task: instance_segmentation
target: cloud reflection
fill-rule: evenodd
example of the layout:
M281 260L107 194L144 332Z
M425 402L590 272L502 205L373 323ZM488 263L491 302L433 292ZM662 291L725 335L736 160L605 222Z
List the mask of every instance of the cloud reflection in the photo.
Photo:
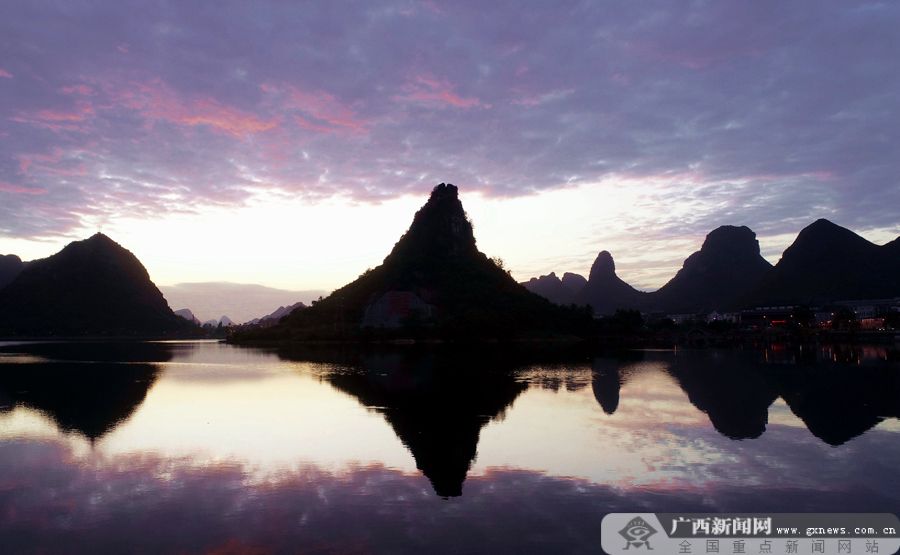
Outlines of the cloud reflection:
M328 553L382 552L419 553L425 550L455 552L595 552L599 543L599 523L604 513L615 511L705 511L728 510L763 511L784 508L796 510L892 511L898 502L886 492L849 489L817 491L787 486L750 488L719 485L698 491L664 486L622 488L508 468L495 468L469 479L465 496L445 501L434 496L425 478L377 465L350 467L335 473L309 465L251 480L252 469L232 460L199 467L189 459L160 458L150 454L109 457L93 455L79 457L56 442L20 440L0 443L0 538L5 548L17 553L57 552L62 545L67 553L127 552L140 553L183 552L281 552L302 549Z

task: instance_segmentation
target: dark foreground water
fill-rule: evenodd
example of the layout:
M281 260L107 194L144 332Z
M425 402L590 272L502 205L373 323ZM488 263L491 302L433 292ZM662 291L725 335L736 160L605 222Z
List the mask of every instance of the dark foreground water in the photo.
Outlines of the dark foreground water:
M754 351L645 351L608 356L492 350L479 352L407 350L388 352L265 351L202 342L0 345L0 553L286 553L600 552L600 520L606 512L719 511L900 512L900 363L895 349L879 347L780 348Z

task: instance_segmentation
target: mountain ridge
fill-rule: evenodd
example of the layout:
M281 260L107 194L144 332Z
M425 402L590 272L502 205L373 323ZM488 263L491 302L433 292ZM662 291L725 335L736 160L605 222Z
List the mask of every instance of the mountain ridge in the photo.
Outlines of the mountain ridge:
M574 297L574 302L591 304L597 314L608 314L617 309L636 309L649 312L684 313L707 311L728 311L762 305L827 303L842 300L900 297L900 237L880 246L826 219L819 219L802 229L775 266L762 258L756 234L747 226L719 226L707 235L700 249L688 256L676 275L656 291L644 292L636 290L617 276L612 255L602 250L591 267L591 275L586 284ZM556 273L522 282L539 294L559 291L561 286L546 278Z
M13 281L0 291L0 333L16 335L42 336L53 335L167 335L191 330L191 324L173 313L162 294L151 281L145 268L132 253L102 233L98 233L87 239L70 243L59 252L46 258L30 262Z

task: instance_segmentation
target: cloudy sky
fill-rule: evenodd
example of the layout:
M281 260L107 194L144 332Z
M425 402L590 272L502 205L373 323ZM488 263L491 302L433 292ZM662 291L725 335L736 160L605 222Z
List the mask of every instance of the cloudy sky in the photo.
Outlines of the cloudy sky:
M67 242L102 230L138 255L158 283L219 280L252 282L294 289L334 288L382 260L437 182L457 183L483 252L502 257L520 280L553 270L586 272L599 249L613 252L621 276L636 286L654 289L666 281L713 227L724 224L749 225L760 237L764 253L773 263L802 227L823 216L881 243L900 234L900 7L894 2L795 1L709 2L283 2L4 2L0 8L0 253L16 253L27 259L50 255Z

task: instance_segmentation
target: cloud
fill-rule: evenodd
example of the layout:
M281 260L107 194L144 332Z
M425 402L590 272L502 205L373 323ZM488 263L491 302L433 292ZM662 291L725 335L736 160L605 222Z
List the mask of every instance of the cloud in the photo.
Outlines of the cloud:
M791 460L792 465L773 473L764 456L750 457L746 448L734 450L751 471L777 477L774 484L733 484L733 474L716 475L714 483L696 489L674 480L627 488L513 468L489 468L482 476L468 476L462 497L443 500L432 494L426 478L376 464L351 466L335 470L308 464L261 476L257 470L237 460L221 460L208 465L185 458L165 458L151 452L109 457L103 453L75 454L70 447L58 441L17 439L0 443L0 465L4 478L4 494L0 499L0 530L5 546L13 552L52 551L62 544L84 553L117 551L141 537L141 546L151 552L288 552L307 546L326 552L419 552L439 546L448 552L572 552L596 549L599 539L599 523L607 512L678 512L767 511L775 505L810 512L842 510L861 512L889 512L898 500L890 489L845 483L841 474L826 489L811 487L801 479L808 476L809 460ZM799 480L800 485L778 483L779 474ZM881 447L890 450L895 445L886 440ZM566 533L548 534L549 529L563 529Z
M163 120L186 126L208 126L215 131L241 138L273 129L279 124L273 119L266 119L221 103L212 97L184 98L176 94L167 86L157 79L149 83L132 83L125 87L114 88L112 92L114 102L124 107L136 111L147 120Z
M4 193L30 195L41 195L46 194L47 191L43 189L35 189L4 182L0 182L0 192Z
M92 217L115 218L208 205L240 205L264 191L316 199L340 195L366 202L426 191L441 180L496 197L531 195L538 191L624 180L654 184L641 200L658 206L630 223L637 232L694 238L720 223L749 224L762 236L782 234L824 214L854 229L897 228L900 122L898 28L900 7L890 3L825 1L675 6L661 0L637 5L577 2L529 7L460 2L434 11L428 3L378 2L345 7L270 3L259 6L150 5L128 1L100 11L90 3L69 2L64 15L51 5L11 4L0 7L0 33L7 37L0 86L0 182L46 191L46 207L33 211L23 199L0 207L4 233L19 238L71 232ZM58 156L69 165L66 170L48 164L38 173L37 156ZM29 175L22 175L22 159L34 159ZM628 220L630 206L621 206L622 220Z
M279 85L265 82L260 89L272 98L268 101L281 110L294 112L294 118L297 125L304 129L327 133L332 132L345 132L350 134L365 133L368 122L361 119L355 114L352 108L342 103L331 94L320 90L308 91L289 85Z
M433 107L452 107L466 109L476 107L486 107L475 97L463 97L455 92L455 88L449 81L426 74L417 76L405 84L403 88L403 94L395 96L395 100L420 104Z

